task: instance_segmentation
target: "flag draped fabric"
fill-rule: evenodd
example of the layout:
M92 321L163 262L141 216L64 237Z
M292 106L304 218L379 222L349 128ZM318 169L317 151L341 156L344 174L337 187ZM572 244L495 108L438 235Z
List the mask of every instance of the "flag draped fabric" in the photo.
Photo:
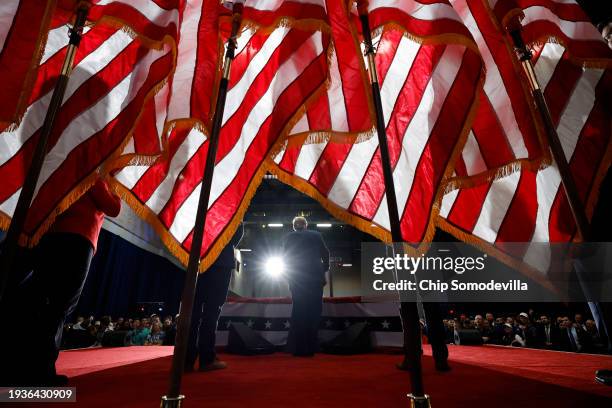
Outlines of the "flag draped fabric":
M605 67L612 61L609 49L597 46L591 48L587 55L573 50L587 50L579 46L586 30L587 18L570 2L544 2L549 7L529 6L524 12L532 28L525 30L530 42L534 39L535 71L543 91L581 198L590 217L597 199L599 186L610 164L611 156L610 137L612 129L611 71ZM543 278L550 265L550 252L534 244L533 249L521 254L508 254L500 248L506 242L570 242L576 233L574 221L566 199L557 166L554 162L549 167L538 169L526 168L485 183L452 191L445 195L441 207L439 225L462 240L474 243L533 274L534 278ZM486 145L478 140L468 141L456 168L456 174L469 174L488 167L489 162L499 157L501 142ZM543 44L536 39L556 38L563 34L562 40ZM488 23L485 19L495 16L483 14L481 19L473 21ZM602 39L591 36L587 41L599 44ZM465 24L472 30L478 29L476 25ZM569 14L563 12L567 8L574 10ZM586 28L579 31L575 26ZM552 19L549 13L556 13Z
M19 121L27 105L27 100L36 76L36 69L41 56L52 15L56 4L56 0L43 1L39 0L3 0L0 4L0 76L3 82L3 94L0 100L0 130L15 123Z
M475 118L464 149L455 166L455 176L451 182L462 186L478 184L512 172L520 168L537 169L550 160L545 144L541 121L535 109L525 75L499 24L494 19L488 6L481 0L452 0L451 3L474 38L485 63L486 75L483 89L479 97L478 113ZM491 154L484 155L480 154L481 150L489 150Z
M364 140L372 136L373 120L369 100L366 73L346 2L334 0L283 0L269 1L247 0L244 7L236 57L231 66L229 88L225 106L202 248L200 269L205 270L233 234L245 211L252 196L268 168L266 162L271 152L278 151L296 121L327 89L342 87L344 94L341 104L350 123L339 121L302 137L299 142L318 140ZM142 216L152 224L172 253L186 264L189 254L208 143L208 138L223 51L222 44L227 41L227 19L218 19L225 14L215 1L199 1L187 2L180 30L179 61L172 82L167 109L151 107L148 122L141 121L118 164L123 165L126 160L136 165L123 168L116 176L116 185L125 200ZM155 135L163 128L161 137L164 150L153 164L143 162L141 129L156 129ZM219 34L211 47L209 38L211 30Z
M590 66L600 65L610 65L605 60L605 55L610 53L608 47L602 40L599 32L586 15L578 3L573 0L485 0L489 5L501 27L515 26L519 20L522 27L522 35L526 43L532 45L545 43L549 41L560 43L567 49L572 60L585 63Z
M170 7L171 1L134 0L130 2L101 0L91 9L90 24L86 28L75 59L75 65L62 105L49 141L48 150L23 232L26 243L34 244L46 230L57 214L64 210L92 184L102 164L120 154L129 135L148 102L165 83L175 66L175 40L168 33L176 32L178 24L178 9ZM0 177L3 181L0 187L0 223L6 228L13 212L39 136L48 105L66 53L68 41L67 20L72 18L73 10L58 6L53 18L47 41L22 121L19 125L0 133ZM126 27L128 21L134 23Z
M205 269L232 235L265 171L263 163L279 137L291 123L292 119L311 95L324 86L327 79L327 64L330 36L320 31L309 31L280 26L274 30L246 31L239 37L236 58L232 67L228 93L223 119L204 236L201 268ZM151 166L129 166L117 173L118 187L127 201L155 227L164 242L180 260L186 263L191 243L208 144L206 135L199 127L175 129L167 140L168 151Z
M429 239L433 233L436 205L441 197L439 187L450 170L467 134L481 80L481 60L471 37L450 5L445 1L424 2L379 0L369 2L368 8L373 29L378 33L376 63L379 76L384 117L404 240L408 242L420 242ZM310 144L288 143L284 150L270 160L272 171L282 180L320 201L334 215L381 239L390 240L389 221L378 138L371 138L363 143L341 143L326 141ZM342 86L329 89L306 113L292 130L292 134L303 135L323 129L335 122L344 123L345 128L351 127L344 111Z

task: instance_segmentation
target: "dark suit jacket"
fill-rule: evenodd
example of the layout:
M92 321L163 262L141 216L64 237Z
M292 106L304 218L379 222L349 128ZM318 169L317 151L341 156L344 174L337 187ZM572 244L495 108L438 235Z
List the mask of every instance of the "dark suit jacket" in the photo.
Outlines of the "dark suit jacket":
M324 274L329 268L329 252L320 233L316 231L306 230L290 232L284 239L283 244L283 250L285 261L287 265L287 274L290 284L299 282L304 283L324 282Z
M577 351L573 350L571 341L569 337L567 328L559 328L559 345L558 349L561 351ZM589 352L591 348L591 344L585 332L581 328L576 328L576 332L578 337L578 342L580 343L582 352Z
M546 346L546 340L547 340L545 328L543 324L538 324L536 327L536 343L535 347L542 348L554 349L558 345L560 341L560 333L559 329L555 324L551 323L549 331L550 333L550 341L552 344L552 346Z

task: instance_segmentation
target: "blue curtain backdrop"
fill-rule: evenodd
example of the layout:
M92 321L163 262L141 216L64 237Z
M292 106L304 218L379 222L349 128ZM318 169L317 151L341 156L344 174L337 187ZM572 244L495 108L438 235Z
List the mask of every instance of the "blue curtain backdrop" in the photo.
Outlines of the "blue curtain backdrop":
M94 315L98 318L105 315L109 315L113 317L139 317L145 313L137 309L138 303L151 302L164 302L163 311L158 312L161 316L174 315L178 312L185 272L163 257L146 251L107 231L102 229L100 236L97 249L80 299L74 314L86 316Z

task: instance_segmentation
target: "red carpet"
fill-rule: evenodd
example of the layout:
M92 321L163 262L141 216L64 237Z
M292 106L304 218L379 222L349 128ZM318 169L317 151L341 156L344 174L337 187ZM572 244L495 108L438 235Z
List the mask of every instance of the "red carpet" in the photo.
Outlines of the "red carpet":
M294 358L288 354L279 353L269 356L248 357L220 355L229 365L229 369L210 373L194 373L184 377L183 390L187 397L185 407L381 407L408 407L405 395L409 390L408 375L395 369L393 365L401 359L399 355L373 354L353 356L336 356L319 354L312 359ZM450 354L453 370L449 373L435 373L429 347L424 358L425 385L435 407L469 407L480 406L509 407L612 407L612 388L595 383L593 377L595 368L612 367L612 357L496 347L451 346ZM72 351L61 353L58 370L71 376L71 385L77 387L77 402L71 407L158 407L161 394L165 393L172 349L168 347L133 347L125 348Z

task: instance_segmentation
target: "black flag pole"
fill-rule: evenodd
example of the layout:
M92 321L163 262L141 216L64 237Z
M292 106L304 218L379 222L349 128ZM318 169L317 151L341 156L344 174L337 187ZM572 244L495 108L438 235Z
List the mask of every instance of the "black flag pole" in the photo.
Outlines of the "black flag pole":
M197 210L192 242L181 301L176 340L174 350L168 392L162 398L161 404L162 408L179 408L185 396L180 394L181 382L184 369L194 301L199 270L202 245L213 176L221 126L227 94L231 64L235 56L236 40L241 23L243 4L237 0L233 4L233 13L231 34L227 46L223 68L223 74L219 84L219 88L212 125L199 199Z
M380 151L385 186L386 200L388 208L392 241L400 244L403 240L400 225L400 221L392 170L389 154L380 90L375 62L375 50L373 46L367 10L359 5L359 15L361 23L372 93L374 108L376 115L376 126ZM420 330L420 325L417 304L413 302L401 302L400 309L405 340L404 349L405 357L410 366L411 392L408 396L411 400L411 407L430 407L429 396L424 393L422 374Z
M508 32L513 41L516 54L525 72L533 98L540 116L543 121L547 140L553 158L557 165L566 196L574 219L576 223L577 230L583 242L589 242L591 238L590 225L586 213L585 208L581 200L566 157L542 90L537 79L532 61L533 54L527 47L522 37L521 32L520 22L515 21L513 25L507 27Z
M86 21L90 5L88 1L82 1L78 5L74 24L70 31L69 41L65 58L51 98L31 162L22 187L10 225L3 243L0 259L0 300L2 299L13 267L18 248L19 241L36 188L47 151L49 137L53 129L56 117L61 108L68 82L73 69L74 59L80 43L84 26Z

